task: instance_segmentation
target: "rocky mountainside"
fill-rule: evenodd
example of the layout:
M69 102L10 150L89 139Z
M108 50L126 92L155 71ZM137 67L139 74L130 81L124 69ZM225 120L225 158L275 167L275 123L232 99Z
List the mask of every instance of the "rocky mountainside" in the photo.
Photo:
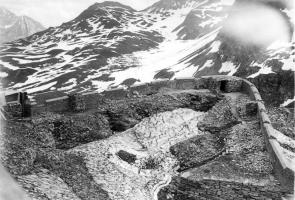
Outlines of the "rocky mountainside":
M40 23L31 18L27 16L17 16L13 13L6 9L0 7L0 43L2 43L12 41L20 38L24 38L37 32L41 31L45 29Z
M26 38L2 45L0 51L1 76L5 87L26 90L30 93L53 90L68 92L77 92L97 90L101 91L106 89L148 82L154 79L209 75L218 74L234 75L249 79L256 84L265 100L273 99L267 103L281 104L287 100L291 102L294 97L294 66L291 54L292 44L290 40L293 30L291 11L285 4L270 0L266 1L224 0L162 0L141 11L137 11L129 7L116 2L109 2L97 3L91 6L74 19L57 27L53 27ZM248 15L250 9L253 13Z

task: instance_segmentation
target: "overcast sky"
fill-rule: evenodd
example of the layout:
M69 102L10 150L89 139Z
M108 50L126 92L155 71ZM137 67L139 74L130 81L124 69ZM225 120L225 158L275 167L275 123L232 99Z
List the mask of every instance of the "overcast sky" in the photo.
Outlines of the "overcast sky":
M0 5L8 9L18 15L25 15L29 16L43 24L46 27L59 25L64 22L68 21L74 18L80 14L84 10L96 2L103 2L103 0L1 0ZM158 0L114 0L130 6L138 10L144 9Z

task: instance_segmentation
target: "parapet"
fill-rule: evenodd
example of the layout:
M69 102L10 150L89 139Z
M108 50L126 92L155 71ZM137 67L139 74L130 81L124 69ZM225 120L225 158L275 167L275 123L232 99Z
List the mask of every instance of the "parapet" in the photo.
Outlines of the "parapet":
M286 190L294 192L294 175L295 171L294 170L295 166L291 166L291 165L287 160L284 154L281 146L274 136L278 131L274 129L269 118L265 107L262 99L258 90L255 85L250 82L246 80L243 80L242 91L248 94L251 98L253 100L257 102L258 112L257 112L260 123L261 130L264 135L265 140L267 149L270 155L274 171L281 184Z

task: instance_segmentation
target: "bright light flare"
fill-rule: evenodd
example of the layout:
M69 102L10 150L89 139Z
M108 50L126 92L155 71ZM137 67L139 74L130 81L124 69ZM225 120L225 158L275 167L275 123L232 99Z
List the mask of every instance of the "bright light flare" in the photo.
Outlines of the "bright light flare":
M268 6L263 4L245 3L240 3L234 6L233 5L229 18L225 21L223 32L228 36L233 38L238 41L248 44L253 45L264 47L268 47L274 43L279 43L284 44L290 41L290 28L286 18L284 18L280 11Z

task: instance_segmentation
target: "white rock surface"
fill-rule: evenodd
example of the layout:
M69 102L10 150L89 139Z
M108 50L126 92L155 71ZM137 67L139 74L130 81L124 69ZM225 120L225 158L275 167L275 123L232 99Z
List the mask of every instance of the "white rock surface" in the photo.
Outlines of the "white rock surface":
M96 183L102 184L102 188L108 192L111 199L116 200L153 200L157 199L157 194L159 190L170 182L171 176L176 173L173 167L176 163L176 159L169 153L169 147L176 143L202 133L197 129L197 123L201 118L203 113L198 112L188 109L179 109L174 111L161 113L145 119L133 128L113 136L107 139L83 145L75 148L71 151L86 153L86 164ZM116 154L121 149L137 156L137 160L134 164L130 164L119 158ZM160 162L155 169L141 169L141 163L150 159L154 159Z

